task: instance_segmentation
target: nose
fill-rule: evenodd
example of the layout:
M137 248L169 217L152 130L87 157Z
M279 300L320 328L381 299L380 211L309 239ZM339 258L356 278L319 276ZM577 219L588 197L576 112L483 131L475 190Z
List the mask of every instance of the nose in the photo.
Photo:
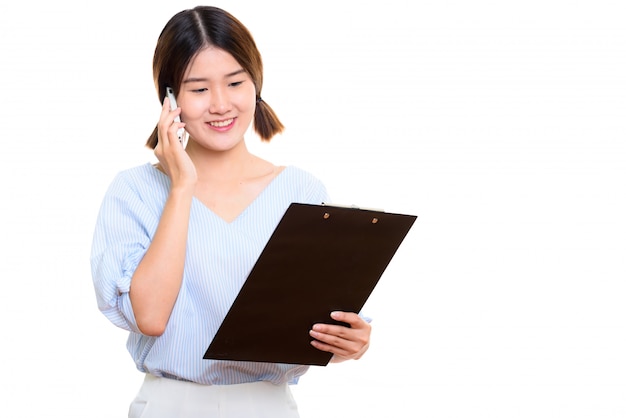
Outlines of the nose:
M216 88L215 90L214 88L210 97L209 110L210 113L219 114L223 114L227 113L230 109L230 100L227 91L223 88Z

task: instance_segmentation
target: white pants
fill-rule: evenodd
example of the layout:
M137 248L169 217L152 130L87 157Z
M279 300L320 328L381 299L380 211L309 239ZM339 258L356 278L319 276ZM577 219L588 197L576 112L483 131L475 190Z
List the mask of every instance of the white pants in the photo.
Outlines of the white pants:
M231 385L204 385L188 382L156 377L147 374L137 396L131 404L129 410L128 418L298 418L299 416L296 403L287 384L277 385L267 382L259 382Z

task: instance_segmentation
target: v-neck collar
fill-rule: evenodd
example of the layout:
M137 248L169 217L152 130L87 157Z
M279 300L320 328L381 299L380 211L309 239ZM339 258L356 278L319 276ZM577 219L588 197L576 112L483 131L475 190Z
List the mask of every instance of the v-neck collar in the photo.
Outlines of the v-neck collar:
M228 221L216 213L206 205L198 198L194 195L192 198L192 204L202 208L202 210L208 213L219 220L226 225L232 225L236 223L241 219L245 218L245 216L252 208L260 203L272 188L277 187L276 184L280 182L280 179L286 171L290 169L290 166L285 166L261 191L232 221ZM162 176L166 178L170 187L171 185L171 180L167 175L152 164L149 165Z

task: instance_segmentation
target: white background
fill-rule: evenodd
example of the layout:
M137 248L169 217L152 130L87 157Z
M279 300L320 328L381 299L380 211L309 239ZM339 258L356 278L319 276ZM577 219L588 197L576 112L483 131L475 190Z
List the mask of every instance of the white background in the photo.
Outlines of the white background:
M265 146L250 134L248 142L251 149L279 164L294 164L310 170L325 182L335 200L420 216L367 304L366 313L374 318L372 346L363 360L312 370L294 390L303 417L626 417L626 221L626 14L617 0L469 1L321 1L309 2L233 1L214 2L240 18L251 30L265 59L266 75L263 95L288 127L284 134ZM1 292L0 417L123 417L141 379L125 349L126 332L114 327L97 311L89 267L91 236L101 198L112 177L120 170L154 159L143 145L158 118L159 106L151 79L151 59L156 39L166 21L176 12L197 4L183 1L140 1L75 2L38 0L33 2L4 2L0 9L0 180Z

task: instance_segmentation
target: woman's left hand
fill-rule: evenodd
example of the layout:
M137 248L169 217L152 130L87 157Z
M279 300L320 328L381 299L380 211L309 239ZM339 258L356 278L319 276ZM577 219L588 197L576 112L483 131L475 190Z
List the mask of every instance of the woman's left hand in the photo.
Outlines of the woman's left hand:
M318 349L324 351L329 352L334 354L331 362L339 362L351 359L360 359L369 347L371 330L371 325L357 314L353 313L337 311L331 313L331 317L335 320L349 324L350 327L340 325L322 324L315 324L309 334L315 339L310 343Z

